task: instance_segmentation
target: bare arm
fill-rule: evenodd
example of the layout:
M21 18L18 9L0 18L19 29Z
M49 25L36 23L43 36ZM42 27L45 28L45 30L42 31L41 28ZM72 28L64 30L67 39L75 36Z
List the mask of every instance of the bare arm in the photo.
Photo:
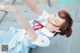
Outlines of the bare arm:
M39 9L36 5L37 4L35 4L30 0L23 0L23 1L26 5L27 6L32 10L30 11L32 11L39 16L42 15L43 11L44 10Z
M17 9L15 9L17 8L11 5L1 5L0 3L0 10L11 12L13 13L16 18L16 19L19 23L26 31L28 35L29 35L33 42L34 41L37 39L37 35L35 31L34 31L30 25L26 19L25 21L25 19L22 15L22 13L21 15Z
M15 10L11 12L15 15L16 19L19 23L26 31L28 35L29 35L33 42L34 41L37 39L37 34L36 33L31 27L27 20L25 20L23 16L19 13L17 9L15 9Z

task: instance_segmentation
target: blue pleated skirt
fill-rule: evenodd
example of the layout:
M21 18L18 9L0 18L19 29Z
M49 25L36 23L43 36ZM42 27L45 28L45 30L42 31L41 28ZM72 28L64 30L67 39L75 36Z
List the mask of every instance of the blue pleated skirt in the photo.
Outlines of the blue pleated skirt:
M23 29L16 29L13 27L11 27L5 30L0 31L0 45L8 45L8 51L3 52L3 51L0 52L7 53L28 53L31 47L34 48L36 48L36 46L32 44L30 37L27 35L25 35L26 31Z

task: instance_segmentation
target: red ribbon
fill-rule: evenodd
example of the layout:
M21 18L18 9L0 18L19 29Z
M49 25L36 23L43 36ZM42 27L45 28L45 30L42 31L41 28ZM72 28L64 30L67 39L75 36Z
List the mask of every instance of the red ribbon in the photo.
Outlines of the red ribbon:
M33 28L35 31L40 29L44 27L39 21L35 20L34 19L34 24Z
M36 31L44 27L39 21L35 20L33 22L33 29ZM25 35L27 34L26 32Z

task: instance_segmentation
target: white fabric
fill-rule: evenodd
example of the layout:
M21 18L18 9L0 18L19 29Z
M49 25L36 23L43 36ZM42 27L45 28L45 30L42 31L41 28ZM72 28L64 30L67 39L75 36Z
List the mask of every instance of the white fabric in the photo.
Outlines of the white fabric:
M43 33L47 32L47 34L43 35L45 34L39 34L37 39L35 39L37 40L31 43L37 45L39 45L37 46L44 47L49 46L50 42L50 40L48 39L49 38L44 35L48 35L46 36L51 35L50 37L51 37L55 34L50 33L47 29L43 29L40 31L45 31L41 33ZM42 12L44 13L40 16L39 17L40 21L41 20L48 18L49 14L45 11ZM41 23L44 24L45 26L45 23Z
M49 46L50 42L50 41L46 36L40 35L39 35L35 42L32 42L32 44L35 44L41 47L44 47Z
M45 19L49 17L51 15L45 11L43 11L43 13L40 17L39 15L39 19Z
M45 34L45 35L49 37L53 37L55 33L53 33L49 32L45 27L40 30L40 31Z

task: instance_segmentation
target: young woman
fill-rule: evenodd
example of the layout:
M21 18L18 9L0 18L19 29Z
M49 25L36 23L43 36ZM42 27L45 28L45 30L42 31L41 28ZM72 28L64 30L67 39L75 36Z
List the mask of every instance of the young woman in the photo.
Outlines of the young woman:
M4 37L5 31L7 36L7 33L13 33L12 37L13 37L9 42L9 48L8 53L28 53L30 48L35 48L37 46L44 47L49 46L51 38L54 36L57 36L55 35L60 34L61 36L65 35L66 37L70 37L70 36L72 32L72 27L71 29L73 21L72 20L70 16L67 12L63 10L58 12L55 14L50 15L50 14L45 11L41 10L34 4L29 0L23 0L24 2L31 10L32 11L39 16L39 19L33 20L29 22L31 23L28 23L28 20L27 22L21 14L20 14L16 8L17 7L15 7L11 5L0 5L0 10L11 12L13 13L16 18L16 19L19 23L24 29L19 29L11 28L7 30L3 30L3 33L1 30L0 35L3 35Z

